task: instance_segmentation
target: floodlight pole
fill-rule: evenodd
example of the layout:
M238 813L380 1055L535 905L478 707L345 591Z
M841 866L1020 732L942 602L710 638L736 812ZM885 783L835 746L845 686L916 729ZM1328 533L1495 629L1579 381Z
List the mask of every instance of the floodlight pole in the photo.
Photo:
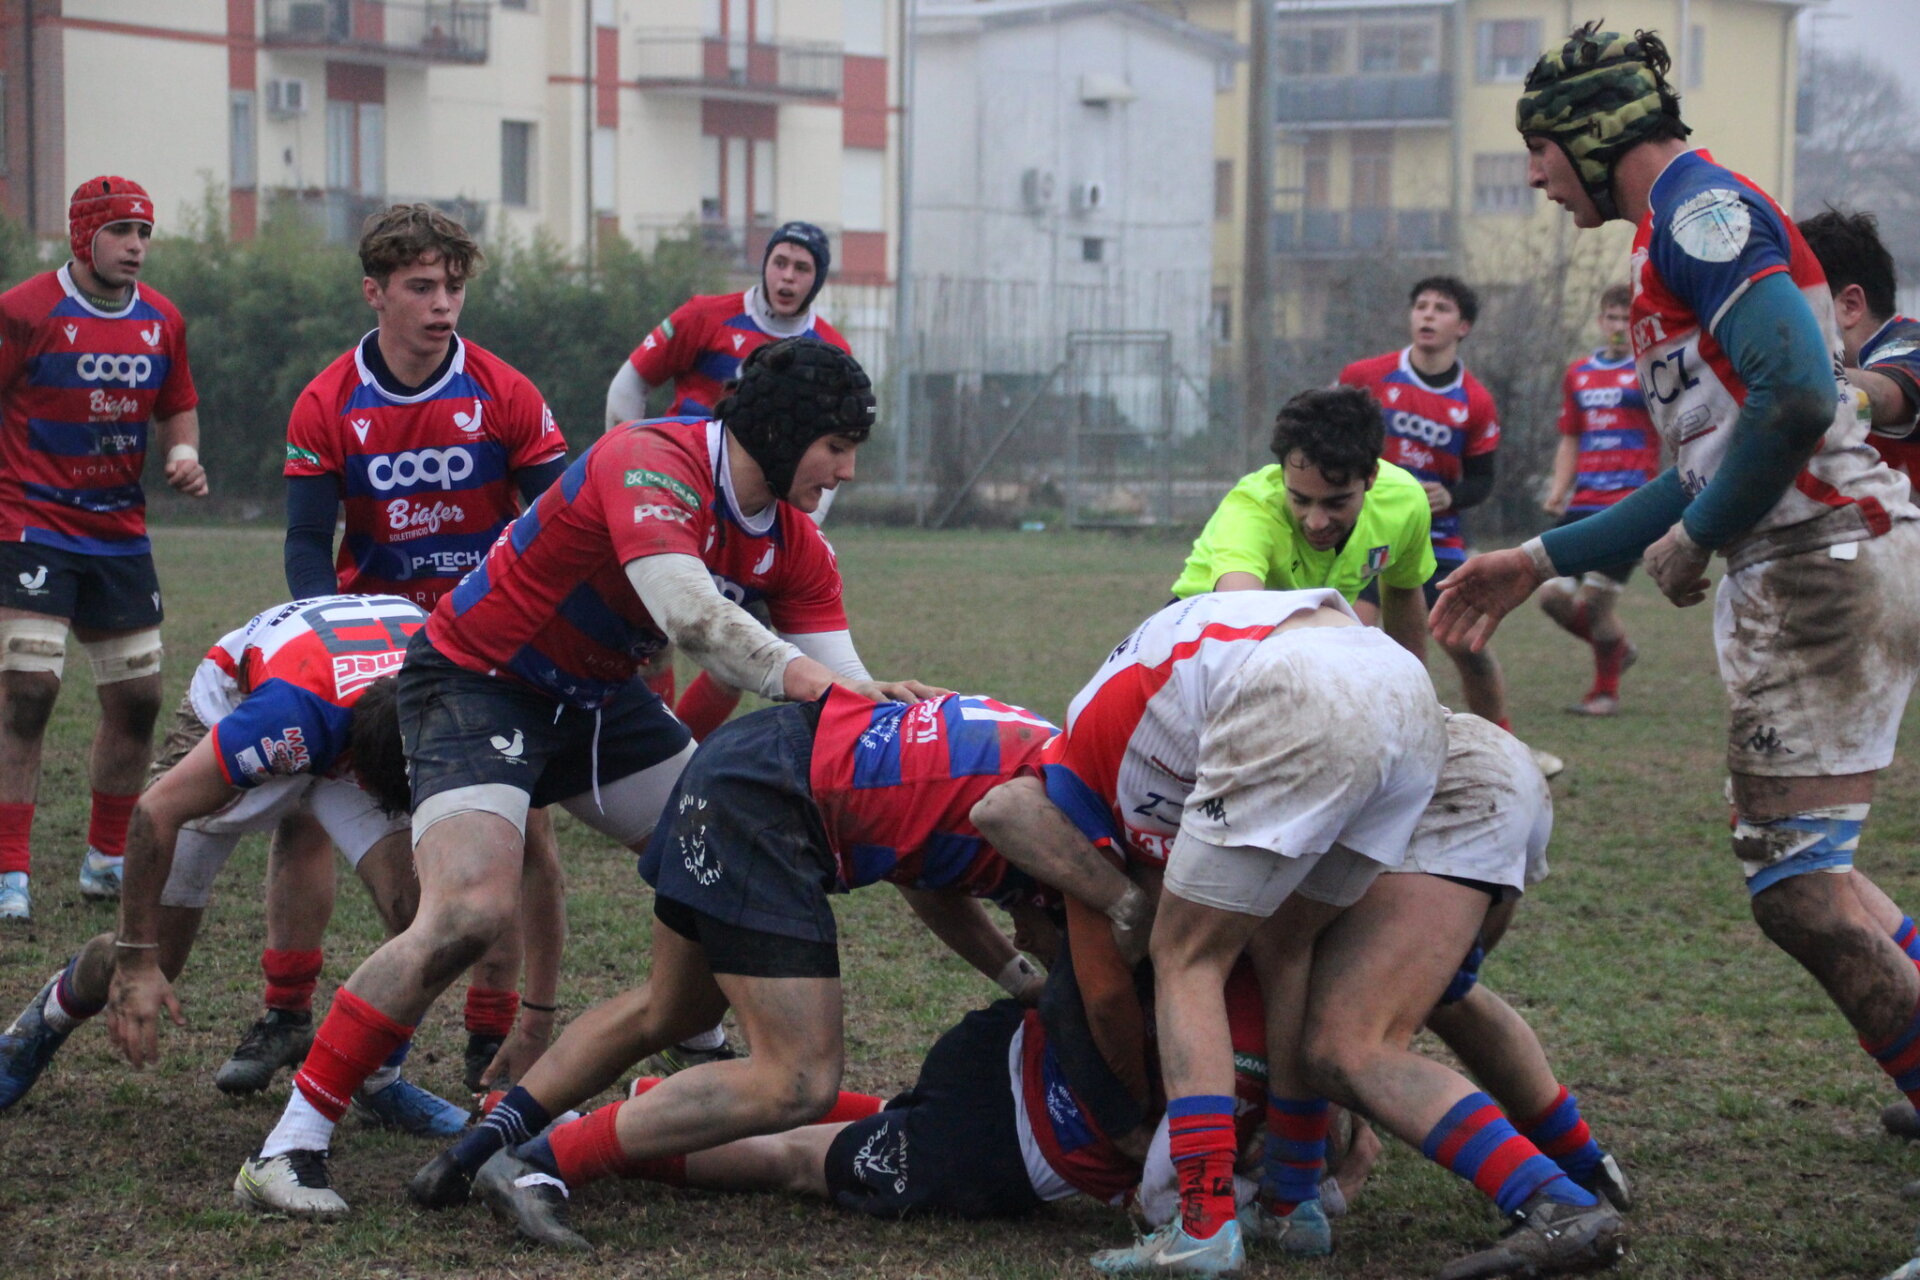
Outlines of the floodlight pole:
M1243 268L1244 330L1242 334L1242 463L1250 466L1258 454L1265 420L1272 409L1271 349L1275 332L1274 314L1273 235L1275 106L1274 59L1276 0L1252 0L1250 17Z

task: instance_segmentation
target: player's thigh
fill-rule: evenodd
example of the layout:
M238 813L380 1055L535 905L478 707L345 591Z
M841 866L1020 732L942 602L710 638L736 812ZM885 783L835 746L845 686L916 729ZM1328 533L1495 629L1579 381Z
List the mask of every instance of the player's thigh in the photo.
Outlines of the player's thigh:
M1380 875L1363 898L1326 929L1316 944L1310 982L1308 1042L1326 1040L1407 1043L1445 991L1471 947L1492 900L1484 891L1423 873Z

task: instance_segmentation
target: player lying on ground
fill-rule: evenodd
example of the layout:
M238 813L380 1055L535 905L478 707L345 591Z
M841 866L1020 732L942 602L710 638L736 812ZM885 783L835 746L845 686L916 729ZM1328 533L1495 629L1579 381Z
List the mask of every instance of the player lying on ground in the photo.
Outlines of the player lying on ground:
M560 1150L586 1139L610 1162L656 1159L809 1123L832 1105L841 1072L842 1030L837 933L828 895L886 879L898 884L933 931L984 974L1030 1003L1041 977L985 915L981 896L1032 910L1033 881L1004 862L970 825L968 811L990 787L1034 763L1055 728L1034 713L976 696L947 695L907 706L874 703L834 689L820 702L762 711L723 726L694 753L640 868L656 890L651 967L645 984L584 1014L476 1130L420 1171L409 1187L415 1202L436 1208L464 1202L477 1169L482 1193L536 1239L578 1246L552 1195L516 1193L520 1154L485 1163L506 1145L526 1142L553 1114L595 1095L641 1058L734 1010L754 1049L752 1058L697 1064L624 1108L608 1108L554 1134Z
M526 923L527 937L564 935L564 905L556 886L522 856L527 809L555 802L616 842L642 850L691 748L685 729L635 676L640 661L671 638L696 660L769 697L810 702L838 683L872 699L920 697L924 686L872 682L851 642L832 554L806 514L823 492L852 477L854 452L873 424L874 400L866 375L850 357L805 338L756 351L717 420L640 423L601 438L494 544L485 562L442 600L410 645L397 692L412 787L414 846L422 903L410 927L371 956L336 994L280 1121L235 1179L235 1198L246 1208L305 1216L339 1216L348 1205L330 1186L326 1159L334 1128L359 1082L405 1040L427 1008L519 915L523 877L534 882L554 917ZM735 602L764 597L779 635L759 626Z
M184 1022L173 986L188 959L216 877L244 833L273 830L289 818L314 824L340 849L367 887L390 936L413 917L417 895L406 827L406 763L400 749L392 680L409 638L426 620L417 606L393 596L334 596L288 604L263 612L216 644L197 671L153 779L136 804L118 930L92 938L0 1037L0 1110L25 1095L74 1026L104 1009L115 1044L137 1068L157 1059L160 1014ZM461 1109L398 1077L405 1044L354 1094L354 1109L377 1121L425 1134L456 1132L465 1121Z
M1425 739L1431 689L1417 663L1379 632L1361 628L1332 592L1213 594L1168 607L1127 640L1073 702L1065 735L1050 750L1044 779L1020 778L991 793L974 818L1011 860L1055 881L1070 899L1108 913L1122 932L1137 936L1151 913L1151 898L1095 853L1094 840L1123 851L1136 878L1150 880L1165 865L1170 889L1184 885L1210 848L1228 851L1198 866L1241 868L1252 886L1234 884L1225 873L1191 891L1261 909L1276 891L1289 893L1274 918L1295 917L1308 938L1364 893L1381 863L1310 827L1315 820L1338 821L1357 845L1401 860L1447 751L1438 703L1431 704L1431 751ZM1184 1085L1174 1066L1221 1086L1219 1025L1170 1051L1169 1040L1212 1012L1221 985L1193 977L1195 967L1225 979L1211 949L1171 982L1161 955L1170 925L1201 905L1168 894L1153 925L1156 1005L1161 1010L1160 1036L1175 1159L1182 1171L1184 1215L1136 1248L1103 1255L1095 1265L1118 1271L1173 1264L1190 1271L1235 1270L1244 1255L1231 1204L1231 1098ZM1290 1056L1305 1009L1296 967L1305 951L1294 933L1273 946L1266 962L1278 980L1263 983L1274 1052ZM1137 1011L1116 1000L1095 1020L1115 1063L1145 1043ZM1594 1197L1537 1165L1540 1174L1521 1187L1583 1214L1596 1208ZM1336 852L1302 861L1268 849L1311 848L1323 838ZM1412 753L1435 773L1396 790ZM1283 1243L1294 1227L1273 1215L1261 1233ZM1292 729L1272 725L1276 704L1296 709ZM1538 1151L1515 1134L1513 1151L1532 1159ZM1291 731L1307 744L1299 751L1274 735ZM1449 974L1467 948L1464 940L1446 961ZM1257 935L1264 926L1251 911L1239 911ZM1302 1237L1292 1247L1312 1253L1314 1242ZM1412 745L1390 740L1411 732Z

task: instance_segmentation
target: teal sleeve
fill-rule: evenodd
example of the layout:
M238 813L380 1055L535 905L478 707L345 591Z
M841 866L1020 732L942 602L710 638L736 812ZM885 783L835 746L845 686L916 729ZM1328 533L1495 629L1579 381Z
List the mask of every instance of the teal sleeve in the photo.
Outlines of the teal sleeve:
M1574 575L1633 561L1688 511L1688 497L1675 469L1670 469L1603 512L1542 534L1542 543L1560 574Z
M1722 548L1752 528L1779 501L1809 459L1835 416L1837 399L1832 356L1809 306L1786 272L1776 272L1755 282L1722 318L1713 336L1733 363L1747 391L1724 457L1710 482L1698 494L1683 516L1688 534L1705 548Z

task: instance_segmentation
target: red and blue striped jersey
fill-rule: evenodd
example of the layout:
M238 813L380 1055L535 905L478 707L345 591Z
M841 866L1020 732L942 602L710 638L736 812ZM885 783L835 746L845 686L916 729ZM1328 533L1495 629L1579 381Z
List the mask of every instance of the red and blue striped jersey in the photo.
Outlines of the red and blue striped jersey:
M1920 407L1920 337L1920 321L1897 315L1891 318L1861 346L1858 366L1896 378L1915 406ZM1873 428L1869 440L1890 466L1912 479L1920 474L1920 435L1913 420L1896 427Z
M970 822L970 810L989 790L1038 763L1042 746L1058 732L1057 727L1032 711L986 697L951 694L911 704L872 701L837 686L828 692L815 733L810 775L814 801L838 863L840 888L853 889L884 879L918 889L962 889L975 896L991 896L1006 872L1006 863Z
M156 289L135 284L128 304L117 312L100 311L79 291L65 267L33 277L0 295L0 540L26 542L87 555L135 555L149 553L142 477L150 419L169 418L196 407L198 401L187 359L184 319Z
M285 476L334 476L344 504L345 530L336 561L341 592L401 595L429 608L480 561L518 509L513 473L564 456L567 445L540 393L527 378L490 352L454 336L450 363L439 379L405 398L384 388L367 364L366 346L376 341L377 330L327 367L301 392L288 423Z
M653 554L686 554L702 559L722 594L742 606L764 599L774 629L791 635L846 630L840 575L831 549L809 516L781 500L750 518L740 513L727 470L724 428L715 420L663 419L628 424L602 436L497 539L484 560L438 603L428 623L429 638L443 656L473 671L514 676L569 705L589 709L604 705L667 640L625 577L623 565Z
M1364 388L1381 407L1386 436L1381 457L1412 472L1420 480L1437 482L1451 488L1461 483L1465 457L1489 454L1497 449L1501 435L1493 398L1461 364L1457 378L1441 389L1428 385L1410 365L1411 347L1349 364L1339 375L1339 384ZM1433 546L1464 551L1459 515L1449 510L1432 516Z
M1676 458L1679 476L1689 496L1699 494L1723 461L1748 389L1714 335L1715 326L1757 279L1784 272L1799 290L1825 337L1837 372L1844 356L1822 267L1792 222L1759 187L1696 149L1675 157L1655 181L1632 248L1632 340L1640 379L1654 423ZM1882 463L1856 413L1852 395L1843 382L1836 386L1834 416L1815 452L1794 483L1742 539L1857 504L1871 532L1885 532L1892 520L1915 517L1906 479Z
M275 777L340 772L349 741L352 708L368 685L400 670L409 638L425 624L426 616L416 604L395 596L338 595L296 601L262 612L214 644L194 676L188 693L196 713L209 727L222 773L231 785L247 789Z
M749 311L746 292L736 294L695 296L677 308L651 332L629 356L630 363L649 387L672 383L674 398L667 412L673 416L712 418L726 382L737 378L741 362L753 351L780 338L764 330ZM846 340L823 318L810 310L804 333L850 353Z
M1576 484L1568 510L1585 513L1606 508L1653 479L1660 469L1659 441L1652 424L1631 355L1610 361L1599 351L1569 364L1562 381L1562 406L1556 427L1561 435L1579 439Z

